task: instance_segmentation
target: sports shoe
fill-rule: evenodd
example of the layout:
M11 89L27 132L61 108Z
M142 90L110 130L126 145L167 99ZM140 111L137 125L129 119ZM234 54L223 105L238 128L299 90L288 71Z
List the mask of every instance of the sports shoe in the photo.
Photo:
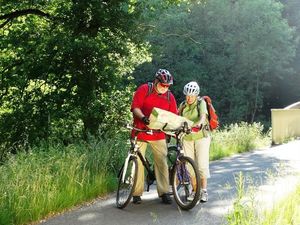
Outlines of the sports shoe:
M133 196L133 202L132 200L133 204L141 204L142 201L140 196Z
M192 192L191 193L187 198L187 200L191 202L192 201L194 200L195 196L195 192L194 191Z
M208 201L208 195L207 190L201 190L200 199L201 202L203 203Z
M169 193L164 193L161 197L163 203L166 204L171 204L172 202L172 200Z

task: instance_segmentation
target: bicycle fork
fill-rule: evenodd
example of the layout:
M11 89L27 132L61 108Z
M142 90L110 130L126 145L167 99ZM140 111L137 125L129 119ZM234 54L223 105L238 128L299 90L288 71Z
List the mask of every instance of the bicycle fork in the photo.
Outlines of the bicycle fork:
M129 153L127 157L126 157L123 169L122 176L122 183L126 182L125 181L125 175L127 174L125 174L127 170L128 164L129 161L131 157L136 157L134 154L130 153L130 155Z
M177 164L176 167L177 173L177 177L179 181L179 183L185 184L190 183L190 175L188 170L187 169L185 164L179 163L181 164Z

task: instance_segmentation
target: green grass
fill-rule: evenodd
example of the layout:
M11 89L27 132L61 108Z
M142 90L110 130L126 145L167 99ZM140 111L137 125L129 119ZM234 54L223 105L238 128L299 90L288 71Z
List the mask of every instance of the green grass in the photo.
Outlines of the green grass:
M120 137L106 140L91 139L88 143L80 143L67 146L45 143L31 148L30 153L21 153L9 156L7 161L0 168L0 225L23 224L39 220L47 216L64 210L106 194L115 190L116 186L116 174L122 163L129 147L126 143L125 138ZM212 159L216 159L236 153L246 151L257 147L263 143L267 144L269 139L262 134L262 127L258 124L249 125L245 123L240 123L242 124L229 126L223 130L214 132L211 150Z
M0 225L19 224L23 224L40 219L49 214L61 211L83 202L88 201L98 196L105 194L114 190L116 186L115 173L115 166L110 162L118 162L122 158L121 147L115 142L107 143L103 141L93 141L88 145L84 144L72 145L65 147L60 145L51 147L41 146L33 148L29 154L23 152L11 157L0 168Z
M287 197L285 201L282 201L274 206L272 210L268 211L266 211L263 218L264 218L261 224L264 225L279 225L283 224L288 225L296 225L300 224L300 185L298 185L296 191L288 196Z
M236 178L237 196L234 202L233 206L233 210L227 216L227 224L230 225L296 225L300 224L300 184L297 185L296 191L286 196L284 200L274 203L274 207L268 210L261 210L261 206L257 204L253 196L253 187L246 191L244 186L245 182L245 177L240 173Z
M271 139L268 134L263 134L263 126L259 123L248 124L248 123L243 122L238 124L233 124L229 126L224 129L213 132L211 145L210 150L210 160L216 160L228 156L238 153L240 153L259 148L269 146L271 142Z

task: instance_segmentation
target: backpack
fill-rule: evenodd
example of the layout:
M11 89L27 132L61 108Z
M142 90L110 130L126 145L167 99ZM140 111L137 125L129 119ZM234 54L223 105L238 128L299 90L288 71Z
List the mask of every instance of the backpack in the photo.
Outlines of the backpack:
M211 98L208 96L202 96L202 97L197 99L197 108L199 118L200 116L200 106L201 100L204 100L206 103L207 108L208 112L208 118L210 130L214 130L218 128L219 126L219 124L218 117L214 108L212 104ZM183 109L186 107L186 103L185 101L179 106L182 106L180 111L179 114L180 115L182 116Z
M152 93L153 89L153 83L151 82L146 83L148 84L148 91L147 96L148 96ZM170 104L170 90L168 90L167 93L167 99Z

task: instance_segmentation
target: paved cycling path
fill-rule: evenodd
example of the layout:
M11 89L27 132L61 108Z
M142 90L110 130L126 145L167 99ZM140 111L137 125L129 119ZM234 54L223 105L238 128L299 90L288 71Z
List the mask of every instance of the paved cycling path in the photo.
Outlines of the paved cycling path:
M283 196L287 192L292 191L299 181L300 165L300 139L286 144L263 150L259 150L242 154L216 161L211 163L211 177L209 180L209 202L197 205L195 208L189 211L182 211L178 209L174 201L172 205L165 205L161 203L156 194L155 186L153 186L151 191L143 196L143 200L142 204L138 205L129 204L125 209L121 210L115 207L115 194L110 195L107 199L98 201L90 205L82 207L49 219L39 224L48 225L121 225L148 225L153 224L168 225L184 225L203 224L207 225L226 224L225 216L231 208L236 194L235 178L241 170L246 177L251 177L249 184L254 184L258 187L259 191L257 195L259 201L263 201L267 205L272 204L279 196Z

